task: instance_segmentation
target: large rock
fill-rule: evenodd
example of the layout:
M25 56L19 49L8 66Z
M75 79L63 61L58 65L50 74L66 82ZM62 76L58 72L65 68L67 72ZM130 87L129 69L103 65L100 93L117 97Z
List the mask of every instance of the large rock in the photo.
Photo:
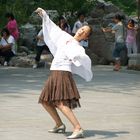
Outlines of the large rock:
M20 67L24 67L24 68L28 67L32 67L34 63L35 59L34 61L35 55L36 54L32 54L28 55L24 52L20 53L18 53L17 56L13 57L10 62L10 66ZM38 67L43 67L50 64L53 58L51 54L42 54L41 57L41 59L38 65L40 66Z
M35 25L41 25L42 24L42 20L40 16L34 12L33 12L29 18L29 23Z
M108 63L113 61L112 53L113 53L115 39L114 41L114 34L110 33L103 33L101 29L103 27L111 27L115 24L112 22L112 18L118 13L122 15L124 15L124 13L117 7L111 3L110 2L106 2L103 0L97 0L96 5L96 7L91 11L91 15L88 19L88 23L93 27L93 33L91 37L90 38L89 42L89 46L91 53L92 55L92 53L96 54L99 58L103 58L104 61L99 61L101 64L101 62L105 62ZM121 58L123 59L122 62L122 64L126 64L127 54L126 56L126 51L121 52L123 53L125 57L122 56Z
M128 64L129 66L134 65L140 65L140 53L136 54L133 54L129 55L129 63Z
M20 56L13 57L10 62L11 67L12 66L19 67L24 67L24 68L28 67L32 67L34 62L34 55L30 55L26 56L22 55L24 56L18 55Z
M140 70L140 53L136 54L133 54L129 55L128 68L128 69L139 70Z
M25 46L31 50L33 50L33 49L36 45L36 37L39 30L40 27L41 29L41 26L33 25L29 23L26 24L20 27L20 34L19 45L21 46Z

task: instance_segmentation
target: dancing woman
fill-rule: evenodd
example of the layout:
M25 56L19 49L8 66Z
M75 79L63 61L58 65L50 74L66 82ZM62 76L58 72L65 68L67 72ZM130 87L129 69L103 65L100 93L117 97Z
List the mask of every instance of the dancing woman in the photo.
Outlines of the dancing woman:
M85 54L85 51L83 47L79 45L79 41L84 40L88 38L92 30L89 26L84 26L78 30L74 37L73 37L64 31L63 31L49 19L49 17L43 9L39 8L35 11L42 17L43 24L42 26L43 28L44 40L54 57L50 70L51 70L51 73L40 96L39 101L51 116L57 125L52 129L48 131L52 133L65 132L66 128L61 119L56 109L57 108L64 114L71 123L73 125L74 129L72 135L71 135L66 138L70 139L83 137L83 130L79 122L74 114L72 110L73 109L77 107L81 107L79 102L80 96L75 83L72 76L72 72L79 75L87 81L89 81L92 79L91 62L90 58Z

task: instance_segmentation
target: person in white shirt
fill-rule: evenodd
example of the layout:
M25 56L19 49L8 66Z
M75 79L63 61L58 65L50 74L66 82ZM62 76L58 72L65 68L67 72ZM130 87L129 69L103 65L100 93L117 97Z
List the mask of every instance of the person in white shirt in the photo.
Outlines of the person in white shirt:
M9 29L4 28L1 32L2 40L1 38L0 45L0 56L3 56L5 58L4 65L7 66L8 65L11 58L12 57L14 56L16 52L15 51L15 40L13 36L11 35L10 34L8 30Z
M85 21L85 17L84 13L79 13L78 15L78 19L75 23L72 31L73 35L75 35L78 29L86 25L87 25L89 24ZM84 47L85 48L89 47L88 46L88 40L86 39L87 40L82 40L80 41L80 45Z
M72 124L74 128L73 134L69 136L66 138L70 139L83 137L83 132L84 132L79 122L74 114L72 110L73 109L77 107L80 107L80 101L79 103L80 96L75 83L73 79L72 74L73 73L77 74L83 78L87 81L91 81L93 74L92 75L91 65L91 61L89 57L85 54L85 50L81 45L80 47L79 41L83 40L88 38L92 30L90 26L84 26L78 30L74 37L70 35L61 29L55 24L50 19L46 12L42 8L38 8L36 11L42 18L43 22L43 26L42 24L43 30L44 40L51 52L54 57L50 70L51 70L51 73L40 96L39 101L52 117L56 124L56 126L52 129L48 131L52 133L65 132L66 128L61 119L56 109L57 108L63 113Z
M39 60L40 62L40 57L44 49L45 51L46 49L47 53L51 53L50 52L47 46L44 41L43 32L43 30L41 29L38 34L37 37L38 42L37 40L36 52L35 63L34 62L33 68L37 68L38 66Z

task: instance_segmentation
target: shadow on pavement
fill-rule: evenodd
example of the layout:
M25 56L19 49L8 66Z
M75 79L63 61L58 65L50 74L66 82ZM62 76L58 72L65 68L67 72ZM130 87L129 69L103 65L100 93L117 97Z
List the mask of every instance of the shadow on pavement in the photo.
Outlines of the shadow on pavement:
M129 134L129 132L127 131L110 131L96 130L86 130L84 131L85 137L86 138L93 137L97 136L95 135L101 136L101 139L107 139L111 138L118 137L121 135L125 134ZM67 136L71 135L71 132L66 132L65 136L66 135Z

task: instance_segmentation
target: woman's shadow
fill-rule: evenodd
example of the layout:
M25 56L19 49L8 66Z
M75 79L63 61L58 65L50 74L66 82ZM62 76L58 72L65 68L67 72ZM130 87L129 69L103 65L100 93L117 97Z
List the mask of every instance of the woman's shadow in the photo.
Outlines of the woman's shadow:
M129 132L127 131L110 131L96 130L84 130L84 135L86 138L91 137L93 137L97 135L102 136L101 139L107 139L111 138L118 137L121 135L125 134L129 134ZM71 134L71 132L67 132L65 135L67 136Z

